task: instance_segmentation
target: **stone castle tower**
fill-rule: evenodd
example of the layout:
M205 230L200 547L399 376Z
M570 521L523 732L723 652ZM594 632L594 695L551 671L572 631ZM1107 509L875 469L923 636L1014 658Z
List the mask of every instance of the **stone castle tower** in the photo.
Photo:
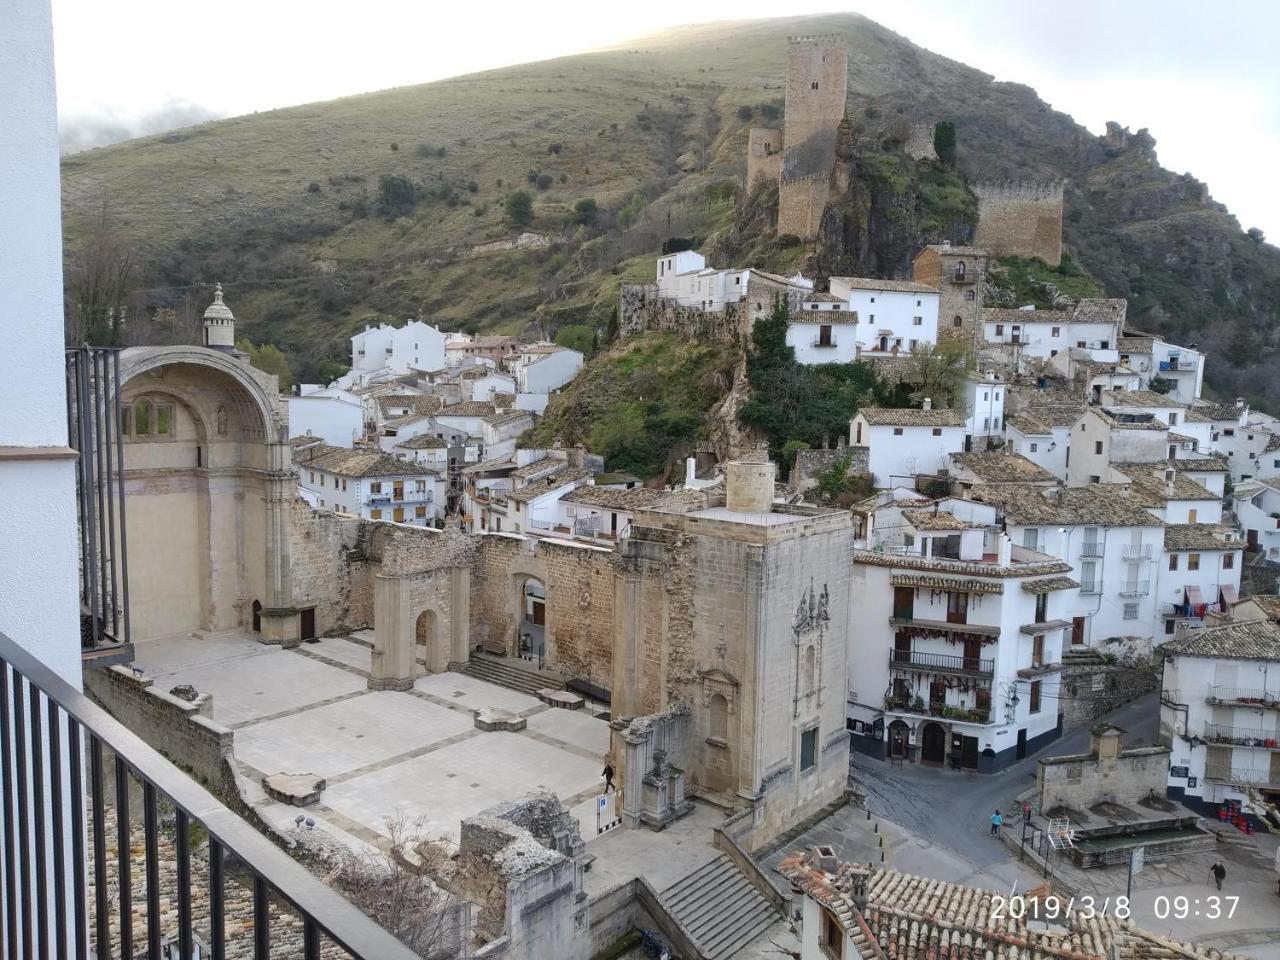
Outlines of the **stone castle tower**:
M747 181L749 189L761 178L778 181L779 191L777 233L794 235L804 240L814 239L831 190L831 177L836 164L836 147L840 124L844 118L847 93L848 46L840 36L821 35L790 37L786 78L784 131L754 127L748 136Z
M1053 267L1061 263L1064 184L1061 180L978 182L972 189L978 200L978 222L975 243L996 257L1007 256L1038 257Z

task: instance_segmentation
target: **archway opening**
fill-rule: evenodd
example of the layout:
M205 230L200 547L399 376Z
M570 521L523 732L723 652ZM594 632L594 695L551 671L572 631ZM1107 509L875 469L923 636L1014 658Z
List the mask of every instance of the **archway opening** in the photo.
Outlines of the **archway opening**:
M921 758L922 762L942 764L945 760L947 736L945 728L937 723L931 722L924 725L921 740Z
M417 617L415 627L414 674L433 672L431 668L436 652L437 619L433 610L424 610Z
M889 757L894 758L907 758L910 738L909 726L903 720L893 720L889 726Z
M252 630L257 633L261 631L261 617L262 605L260 601L255 599L252 605Z
M545 584L537 578L529 577L520 582L518 589L517 655L523 659L541 663L546 656L547 596Z

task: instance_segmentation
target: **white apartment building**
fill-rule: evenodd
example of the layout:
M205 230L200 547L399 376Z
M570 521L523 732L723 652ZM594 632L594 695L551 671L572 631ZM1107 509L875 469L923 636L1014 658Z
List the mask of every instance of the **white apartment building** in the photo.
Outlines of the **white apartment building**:
M1005 405L1008 385L992 371L985 374L971 374L964 379L964 409L966 413L966 449L984 449L991 438L1003 436L1005 420Z
M1113 482L1112 463L1143 463L1162 464L1168 457L1168 428L1166 423L1150 413L1128 413L1089 405L1072 429L1069 462L1067 466L1067 483L1071 486Z
M1060 482L1066 483L1068 477L1069 453L1071 447L1072 429L1084 413L1084 404L1046 404L1037 406L1028 406L1018 413L1007 417L1005 423L1005 436L1009 451L1021 455L1049 472Z
M1146 389L1153 378L1159 377L1170 383L1169 398L1188 405L1200 397L1203 383L1204 357L1198 350L1169 343L1156 336L1127 328L1118 343L1121 361L1141 377L1140 389Z
M1091 646L1116 637L1151 637L1157 610L1157 577L1163 542L1162 523L1122 488L1110 485L1071 488L1046 488L986 486L974 489L973 497L1000 506L1004 527L1013 542L1068 563L1080 587L1063 591L1062 616L1070 623L1069 644Z
M1221 497L1195 481L1187 474L1180 471L1168 461L1158 463L1112 464L1113 482L1125 485L1131 495L1157 518L1168 524L1220 523L1223 514Z
M918 282L844 277L831 277L829 293L847 303L845 309L857 315L855 334L862 352L875 354L907 354L916 347L937 342L939 291L935 288Z
M395 376L415 371L431 371L443 369L446 365L445 343L447 337L436 328L419 320L410 320L398 328L381 322L377 327L370 326L351 337L352 351L352 375L368 374L386 370Z
M318 445L299 450L295 458L300 496L314 507L350 514L372 520L383 520L424 526L444 517L446 498L441 473L421 464L400 459L379 450L347 449Z
M330 445L349 447L365 434L365 418L363 405L359 397L349 391L334 387L326 387L307 394L287 397L290 430L296 435L314 435Z
M850 444L868 447L869 471L876 486L883 488L911 482L917 474L936 475L946 467L948 454L964 448L965 419L959 412L945 408L934 408L927 398L922 408L863 408L852 419L850 427Z
M1159 642L1175 634L1178 622L1200 627L1209 612L1224 613L1238 600L1243 559L1244 541L1238 529L1214 523L1169 524L1164 527L1163 555L1159 566L1158 619L1153 633Z
M786 336L786 343L794 349L797 362L807 365L814 365L837 362L848 363L858 359L857 314L847 309L846 302L829 293L811 293L801 301L799 308L790 315Z
M848 722L855 748L872 754L989 773L1000 770L1055 738L1059 734L1057 702L1064 632L1071 624L1064 616L1064 595L1075 588L1068 563L1013 545L1008 536L945 511L906 511L908 544L897 548L875 543L854 551L854 584L860 598L861 634L849 653Z
M1242 481L1235 485L1232 494L1235 515L1243 531L1249 549L1262 551L1269 560L1280 560L1280 479L1267 478Z
M1090 360L1115 364L1119 359L1117 345L1128 304L1124 299L1083 299L1070 310L1037 310L1033 307L1016 308L984 308L981 314L983 339L988 344L1013 348L1019 359L1047 360L1073 349L1087 352Z
M1205 815L1216 816L1220 806L1231 800L1253 813L1247 791L1258 788L1274 797L1280 786L1280 627L1272 619L1229 623L1199 630L1182 629L1160 649L1164 662L1161 702L1161 738L1172 746L1168 784L1170 795Z

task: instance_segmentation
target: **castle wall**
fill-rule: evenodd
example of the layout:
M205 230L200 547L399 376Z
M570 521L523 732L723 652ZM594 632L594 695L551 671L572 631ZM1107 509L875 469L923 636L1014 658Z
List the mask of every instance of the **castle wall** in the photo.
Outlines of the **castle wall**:
M975 184L973 190L978 199L979 217L975 243L997 256L1037 257L1056 267L1062 259L1063 181L1039 181L1035 182L1004 182Z
M783 149L783 131L767 128L751 128L748 137L747 167L746 184L748 191L753 189L758 180L763 179L770 182L776 181L780 175Z
M904 148L906 155L916 160L937 160L937 155L934 144L935 132L935 123L926 121L912 124Z
M373 568L362 550L361 531L369 525L358 518L313 509L300 499L295 499L291 505L289 518L292 546L294 597L298 608L314 607L316 612L316 630L319 635L352 631L373 626Z
M796 179L783 179L779 185L777 232L779 236L791 235L807 241L816 237L823 212L829 197L830 185L829 175L824 174Z
M788 150L798 147L815 136L833 135L844 115L847 91L848 48L843 38L832 36L790 37L786 82L784 124L784 141Z
M682 307L673 300L660 295L656 284L623 284L620 290L619 312L620 316L619 331L623 337L649 331L669 332L696 339L733 344L739 343L743 326L743 306L738 303L728 303L721 311L704 311L694 307Z
M937 330L938 342L958 342L974 348L982 341L981 313L984 296L983 290L987 258L987 251L979 246L971 247L946 246L941 244L927 246L913 261L913 280L940 289ZM964 264L963 279L957 282L957 267Z

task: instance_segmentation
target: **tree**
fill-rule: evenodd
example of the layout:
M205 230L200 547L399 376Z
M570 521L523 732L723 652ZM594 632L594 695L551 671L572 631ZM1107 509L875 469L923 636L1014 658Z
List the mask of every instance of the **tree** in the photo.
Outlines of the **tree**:
M384 174L379 179L379 211L384 215L392 217L404 216L413 211L419 199L417 186L407 178L399 175Z
M574 204L574 218L576 223L588 226L593 225L597 218L599 210L597 202L594 198L581 198Z
M534 214L533 197L528 191L518 190L509 194L504 201L504 212L507 219L514 226L526 226L532 222Z
M70 258L67 280L68 301L66 317L69 343L90 343L96 345L121 345L123 341L126 303L132 288L134 263L131 243L120 229L112 214L108 200L104 199L91 231L84 243Z
M544 191L550 187L554 182L554 178L549 174L541 173L536 176L534 183L536 187L540 191Z
M970 351L964 344L955 342L945 342L937 344L927 343L916 347L911 353L902 379L915 388L911 392L911 398L917 402L929 397L937 406L957 407L962 397L962 384L970 363Z
M586 324L571 324L558 327L554 339L558 345L586 354L593 353L594 331L592 327Z
M1172 390L1174 385L1171 380L1159 375L1155 375L1148 383L1148 389L1152 392L1159 394L1167 394Z
M956 159L956 132L953 124L948 121L940 121L935 125L934 138L934 148L939 160L948 168L954 167Z
M1252 227L1247 232L1248 238L1257 246L1261 246L1265 240L1265 234L1263 230L1257 227Z
M252 366L266 373L277 375L280 392L288 392L292 385L292 372L287 359L282 351L273 344L265 344L256 347L249 339L242 339L236 343L237 348L248 355Z
M786 442L783 446L781 452L781 461L783 468L789 476L793 469L797 453L801 450L805 450L810 449L810 445L806 441L792 439Z

